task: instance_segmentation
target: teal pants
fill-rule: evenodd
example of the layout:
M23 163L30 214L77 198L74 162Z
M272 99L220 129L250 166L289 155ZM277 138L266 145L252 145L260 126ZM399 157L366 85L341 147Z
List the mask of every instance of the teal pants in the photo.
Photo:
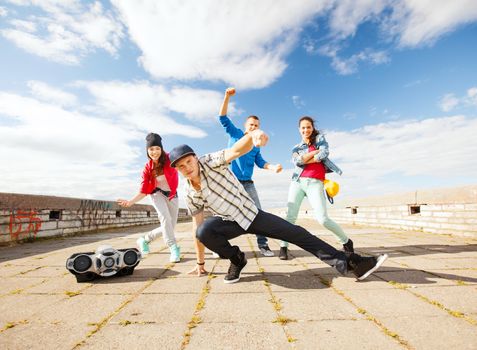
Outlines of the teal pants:
M299 178L298 181L292 181L289 188L286 220L293 224L296 222L300 207L305 196L306 196L314 212L315 217L317 221L336 236L341 244L344 244L348 242L348 237L339 225L328 217L326 206L326 199L324 193L323 183L321 180L310 178ZM283 247L288 247L288 242L281 241L280 245Z

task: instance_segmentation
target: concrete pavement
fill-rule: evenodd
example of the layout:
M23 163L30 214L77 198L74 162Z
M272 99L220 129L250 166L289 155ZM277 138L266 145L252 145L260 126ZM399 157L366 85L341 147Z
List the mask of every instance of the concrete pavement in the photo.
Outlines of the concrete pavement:
M345 227L358 252L366 254L388 253L390 257L379 271L363 282L356 282L352 276L343 277L308 253L291 245L292 260L285 261L259 255L254 237L249 235L234 240L246 253L249 261L238 284L225 285L222 280L228 266L228 261L214 259L207 253L206 268L212 273L200 278L186 275L195 263L190 223L180 223L176 235L182 248L183 262L172 264L168 263L169 253L160 238L151 244L151 254L139 264L132 276L105 279L91 283L76 284L75 277L65 270L65 259L75 252L94 250L99 244L110 244L116 248L134 247L136 238L151 226L41 241L0 248L0 349L293 349L477 349L477 238L367 228ZM337 247L336 240L311 220L300 220L300 224ZM278 242L270 241L271 249L278 253Z

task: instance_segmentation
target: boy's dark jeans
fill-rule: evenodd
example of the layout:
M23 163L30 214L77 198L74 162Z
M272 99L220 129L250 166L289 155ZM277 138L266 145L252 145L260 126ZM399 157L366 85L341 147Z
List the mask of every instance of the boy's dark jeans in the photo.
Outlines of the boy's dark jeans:
M242 228L234 221L226 221L219 217L210 217L205 220L203 224L198 227L196 234L197 238L209 249L217 253L223 258L229 259L241 250L236 246L232 246L228 241L246 233L262 235L272 238L289 242L298 246L316 256L325 263L333 267L342 274L346 273L348 269L346 256L344 252L337 250L333 247L312 234L300 226L292 224L285 220L275 215L259 210L258 214L247 231Z

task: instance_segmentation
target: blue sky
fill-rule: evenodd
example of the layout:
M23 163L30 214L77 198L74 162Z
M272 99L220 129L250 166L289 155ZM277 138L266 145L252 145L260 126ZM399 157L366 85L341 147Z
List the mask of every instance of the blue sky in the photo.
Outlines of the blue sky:
M330 143L330 157L344 172L341 177L331 175L341 186L340 199L410 191L424 188L447 187L475 184L477 143L477 2L470 0L448 1L414 0L348 1L183 1L106 1L0 0L0 173L0 191L114 200L133 196L138 188L140 174L145 161L144 136L151 131L161 133L167 150L180 143L189 143L200 154L225 148L227 139L216 118L225 88L234 85L237 90L229 109L232 120L240 127L250 113L260 116L263 128L272 138L261 154L271 163L281 163L285 169L280 175L257 169L255 179L264 207L284 206L292 169L291 148L300 140L296 121L303 115L313 116Z

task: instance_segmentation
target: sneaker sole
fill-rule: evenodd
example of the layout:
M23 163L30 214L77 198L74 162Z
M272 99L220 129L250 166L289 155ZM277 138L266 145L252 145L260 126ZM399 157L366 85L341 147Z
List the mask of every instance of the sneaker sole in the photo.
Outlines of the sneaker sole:
M262 253L261 251L261 255L267 257L273 257L274 255L274 253L273 252L269 253Z
M247 264L245 264L243 268L242 267L242 271L239 273L239 277L237 279L231 280L225 280L225 279L223 280L225 284L231 284L235 283L239 281L241 277L241 273Z
M377 259L377 262L375 266L371 269L361 276L357 278L357 280L361 281L368 277L370 275L380 267L388 257L388 255L386 254L382 254L384 255L380 255Z
M224 283L227 284L232 284L238 282L240 279L240 274L239 277L237 279L231 280L224 280Z

